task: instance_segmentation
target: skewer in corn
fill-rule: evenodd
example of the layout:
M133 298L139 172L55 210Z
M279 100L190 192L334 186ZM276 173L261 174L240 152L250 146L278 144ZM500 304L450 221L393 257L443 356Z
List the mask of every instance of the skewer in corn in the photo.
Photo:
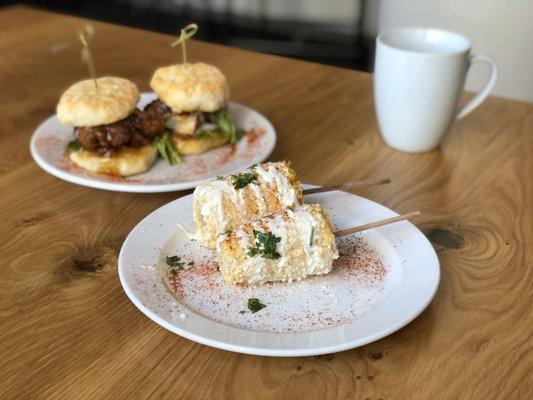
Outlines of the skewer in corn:
M390 179L386 179L372 180L367 180L357 181L341 184L342 185L325 186L303 190L303 195L315 194L333 191L344 191L348 192L356 189L375 186L383 184L390 183Z
M216 246L216 256L222 276L228 283L254 285L277 281L288 282L297 281L312 275L322 275L330 272L334 261L338 256L335 238L401 221L420 214L417 212L410 213L333 233L327 214L319 204L305 204L297 208L285 210L249 223L244 224L235 229L219 236Z
M196 238L204 245L210 248L214 248L219 235L243 224L289 208L297 207L302 204L304 195L336 190L351 190L357 188L372 186L388 182L390 180L366 181L354 182L342 185L303 190L297 179L296 175L289 162L270 162L272 163L257 164L246 170L223 176L200 185L195 189L193 197L193 215L196 227Z

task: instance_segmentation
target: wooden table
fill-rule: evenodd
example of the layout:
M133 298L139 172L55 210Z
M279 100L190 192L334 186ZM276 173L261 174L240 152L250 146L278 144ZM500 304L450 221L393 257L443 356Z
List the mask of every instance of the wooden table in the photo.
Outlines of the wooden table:
M372 79L368 74L196 42L190 46L190 60L203 60L218 65L229 77L233 98L265 113L278 130L279 141L272 160L291 159L303 181L330 184L362 178L391 177L391 184L364 190L361 194L400 212L421 209L424 213L417 223L434 240L442 266L442 279L436 298L422 315L398 333L364 347L329 356L279 359L236 354L203 346L170 333L144 317L125 296L117 276L117 254L127 233L147 214L184 193L150 194L122 194L75 186L44 173L32 160L27 146L33 129L53 112L60 92L73 82L86 76L75 34L82 20L21 7L0 10L0 86L3 99L0 105L0 291L1 295L0 342L0 398L45 398L300 399L514 399L530 397L533 391L532 295L533 269L533 105L493 97L454 127L440 150L418 155L396 152L381 142L373 110ZM154 68L177 61L178 52L170 49L168 36L96 22L95 54L99 73L129 77L145 91Z

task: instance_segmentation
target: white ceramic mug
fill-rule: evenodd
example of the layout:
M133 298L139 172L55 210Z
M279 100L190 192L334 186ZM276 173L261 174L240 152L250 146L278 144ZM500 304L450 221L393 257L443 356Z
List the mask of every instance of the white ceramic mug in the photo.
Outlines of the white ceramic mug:
M374 97L377 116L381 133L387 144L396 149L409 152L422 152L437 148L453 122L465 116L477 107L489 94L497 78L497 67L492 59L484 55L474 55L470 53L471 46L468 39L458 34L441 30L428 28L404 28L383 33L378 36L374 77ZM458 103L463 90L466 74L470 66L475 63L488 63L491 68L491 74L483 89L463 107L458 110Z

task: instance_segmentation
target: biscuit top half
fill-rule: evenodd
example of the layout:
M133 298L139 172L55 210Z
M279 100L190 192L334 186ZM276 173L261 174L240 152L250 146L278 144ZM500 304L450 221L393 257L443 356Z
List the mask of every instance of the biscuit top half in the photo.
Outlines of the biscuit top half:
M116 122L125 118L131 114L136 107L139 100L139 92L137 86L132 82L124 78L112 77L102 77L97 79L97 87L94 83L94 80L90 79L78 82L73 85L63 93L57 107L57 117L64 124L80 127L88 127L109 124Z
M178 64L159 68L155 72L151 80L150 85L160 100L168 106L175 113L191 112L195 111L212 112L219 110L225 106L229 97L229 90L226 78L219 69L211 65L203 63L196 63L192 64Z

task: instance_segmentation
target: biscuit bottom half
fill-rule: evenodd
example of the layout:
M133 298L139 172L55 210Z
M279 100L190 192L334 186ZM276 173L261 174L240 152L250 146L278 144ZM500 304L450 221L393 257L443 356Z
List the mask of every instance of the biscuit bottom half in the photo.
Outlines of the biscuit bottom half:
M148 145L136 148L132 147L123 147L110 157L101 156L96 153L81 149L76 151L69 152L69 159L75 164L80 167L95 173L101 173L113 176L129 176L139 174L148 170L154 163L157 157L157 148L153 145Z
M209 150L223 145L229 142L229 138L221 132L218 132L206 138L199 138L192 136L176 134L171 134L171 140L174 147L181 155L195 155L203 153Z

